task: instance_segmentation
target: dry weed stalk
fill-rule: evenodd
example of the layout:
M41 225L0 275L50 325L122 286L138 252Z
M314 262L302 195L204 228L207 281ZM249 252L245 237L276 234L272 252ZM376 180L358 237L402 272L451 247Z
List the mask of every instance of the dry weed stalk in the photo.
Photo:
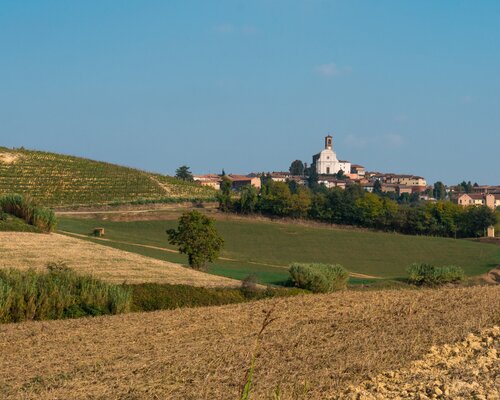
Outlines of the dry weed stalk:
M275 308L275 304L268 310L263 310L265 315L259 331L256 338L249 368L248 369L246 375L245 383L241 392L240 400L248 400L250 396L253 378L253 373L255 366L256 359L257 359L263 334L266 329L276 318L272 318L272 314Z

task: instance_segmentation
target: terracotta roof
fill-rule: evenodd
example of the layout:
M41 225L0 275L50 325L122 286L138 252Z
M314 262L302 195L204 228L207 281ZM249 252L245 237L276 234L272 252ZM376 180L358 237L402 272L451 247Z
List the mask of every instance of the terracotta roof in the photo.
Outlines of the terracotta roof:
M256 179L242 175L228 174L230 175L227 175L228 178L233 181L249 181L252 179Z

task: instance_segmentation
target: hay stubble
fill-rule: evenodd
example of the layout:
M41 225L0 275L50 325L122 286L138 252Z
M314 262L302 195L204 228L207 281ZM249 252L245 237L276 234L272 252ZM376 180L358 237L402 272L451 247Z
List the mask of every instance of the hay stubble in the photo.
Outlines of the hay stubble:
M349 384L355 384L381 371L399 369L425 354L432 345L454 342L470 332L499 323L500 288L493 286L435 290L366 292L344 292L328 295L313 295L236 305L157 312L76 320L0 325L0 398L104 398L237 399L248 366L256 334L262 321L262 311L274 306L273 317L277 319L268 328L263 336L254 374L253 399L271 398L273 392L279 384L284 399L293 398L308 387L307 399L332 398Z

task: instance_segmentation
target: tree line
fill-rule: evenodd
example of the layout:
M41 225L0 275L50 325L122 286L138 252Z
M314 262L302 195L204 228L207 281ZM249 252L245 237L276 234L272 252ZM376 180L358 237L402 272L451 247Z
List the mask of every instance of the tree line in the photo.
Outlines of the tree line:
M451 237L476 237L483 236L486 228L495 224L497 220L496 213L486 206L462 207L457 204L444 200L433 202L424 201L418 202L399 202L384 194L368 193L359 185L349 185L345 189L335 188L327 188L323 185L318 185L311 189L292 182L275 182L271 180L264 180L260 190L252 186L243 186L237 194L231 190L231 183L223 179L218 195L219 207L222 211L246 214L260 214L270 216L307 219L334 224L349 225L387 231L392 231L406 234Z

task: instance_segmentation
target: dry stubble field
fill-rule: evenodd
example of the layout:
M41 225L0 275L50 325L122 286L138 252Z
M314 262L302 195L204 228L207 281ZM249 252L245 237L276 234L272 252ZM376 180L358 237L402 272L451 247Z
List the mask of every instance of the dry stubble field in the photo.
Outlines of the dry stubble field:
M273 309L272 315L275 319L264 333L255 369L253 399L271 399L276 388L280 387L281 399L303 398L312 399L343 398L340 394L350 384L356 385L376 374L405 367L428 352L431 346L457 342L468 334L500 323L500 288L495 286L452 289L364 292L343 292L327 295L309 295L218 307L200 308L61 321L19 323L0 326L0 399L237 399L263 317L263 310Z
M36 268L44 268L48 262L59 261L67 262L68 266L81 273L89 273L113 283L139 283L148 282L178 284L207 287L239 287L241 282L227 278L196 271L171 262L155 259L58 234L40 234L32 233L0 232L0 268L12 267L24 269L31 267Z

